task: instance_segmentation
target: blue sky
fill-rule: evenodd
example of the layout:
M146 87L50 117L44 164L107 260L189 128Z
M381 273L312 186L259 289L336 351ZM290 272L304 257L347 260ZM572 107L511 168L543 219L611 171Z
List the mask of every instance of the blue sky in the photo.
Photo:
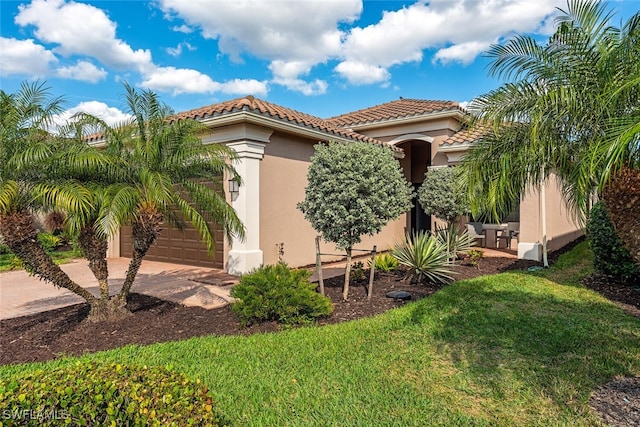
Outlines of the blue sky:
M6 92L15 92L23 81L37 78L46 81L54 93L65 97L70 113L83 110L113 121L123 118L122 82L127 81L134 86L155 91L178 112L250 94L278 104L322 117L328 117L404 97L466 102L498 86L501 82L486 75L486 60L481 53L493 43L498 43L515 34L531 34L543 40L553 31L553 19L557 7L566 8L566 0L444 0L422 1L294 0L232 0L77 1L55 0L14 1L1 0L0 5L0 87ZM617 12L613 23L617 25L640 9L640 0L608 1L609 8Z

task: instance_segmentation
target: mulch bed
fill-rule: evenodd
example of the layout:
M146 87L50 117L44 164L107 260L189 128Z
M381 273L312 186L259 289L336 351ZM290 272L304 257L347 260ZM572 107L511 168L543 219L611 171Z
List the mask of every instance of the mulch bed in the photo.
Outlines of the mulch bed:
M133 293L127 306L134 314L130 317L122 320L95 325L84 321L88 313L88 304L79 304L33 315L0 321L0 365L18 363L44 361L67 355L77 355L120 347L129 344L142 345L208 335L244 335L278 331L281 327L275 322L242 327L239 320L229 307L212 310L195 307L188 307L144 295ZM407 303L385 297L387 292L395 290L410 291L413 300L426 297L439 290L441 285L413 285L402 280L402 275L377 274L371 301L366 298L366 281L351 286L348 302L342 302L342 276L325 281L325 291L334 303L334 311L331 316L320 321L321 325L343 322L379 314ZM621 378L594 391L591 404L609 424L620 426L632 426L626 419L637 420L640 378ZM512 270L523 270L538 263L530 261L504 258L482 258L478 268L460 263L455 268L457 280L465 279ZM640 291L612 283L605 278L596 276L585 281L585 285L622 304L627 311L640 317ZM550 262L554 261L561 252L550 254Z

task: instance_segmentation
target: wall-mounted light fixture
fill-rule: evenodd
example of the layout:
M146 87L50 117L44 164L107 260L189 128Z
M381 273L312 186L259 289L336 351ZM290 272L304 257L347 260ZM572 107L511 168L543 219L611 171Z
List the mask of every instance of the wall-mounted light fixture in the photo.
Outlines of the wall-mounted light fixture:
M229 186L229 191L231 195L238 195L239 191L239 185L238 181L234 178L232 178L228 180Z

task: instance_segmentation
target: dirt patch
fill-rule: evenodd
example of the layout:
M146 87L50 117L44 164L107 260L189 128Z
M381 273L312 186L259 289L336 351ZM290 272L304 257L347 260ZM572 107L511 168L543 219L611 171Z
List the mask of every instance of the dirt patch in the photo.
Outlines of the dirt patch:
M125 320L94 325L84 321L88 313L88 304L79 304L29 316L0 321L0 364L7 364L50 360L65 355L77 355L115 348L130 344L145 344L186 339L190 337L212 335L247 335L257 333L278 331L281 327L274 322L242 328L239 320L229 307L211 310L195 307L188 307L144 295L133 293L127 306L135 315ZM341 302L343 276L325 281L325 291L334 303L335 309L331 316L320 321L321 325L343 322L379 314L407 303L385 297L387 291L402 290L410 292L413 300L424 298L441 289L442 285L412 285L402 280L402 274L377 274L371 301L367 301L366 290L366 280L351 286L349 302ZM640 418L640 378L620 378L596 390L589 403L601 416L604 421L616 426L635 426ZM605 277L595 276L584 281L586 286L621 304L628 312L640 317L640 290L613 283ZM511 270L523 270L540 263L504 258L482 258L478 268L468 265L460 264L455 267L457 281ZM550 254L550 263L554 261L561 252Z

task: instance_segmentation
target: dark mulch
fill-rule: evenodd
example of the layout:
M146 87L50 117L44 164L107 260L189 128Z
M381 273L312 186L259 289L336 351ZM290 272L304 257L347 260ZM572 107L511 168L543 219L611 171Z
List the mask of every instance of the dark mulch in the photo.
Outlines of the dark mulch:
M133 313L131 317L122 320L95 325L84 321L88 313L88 305L79 304L29 316L0 321L0 365L27 362L46 361L65 355L77 355L120 347L129 344L147 344L184 339L189 337L211 335L247 335L257 333L278 331L281 327L273 322L243 328L237 317L228 307L212 310L184 306L144 295L133 293L128 306ZM325 282L325 291L334 303L334 311L330 317L322 320L319 324L332 324L375 315L407 303L384 297L387 292L395 290L410 291L413 300L423 298L439 290L441 285L413 285L402 280L402 275L377 273L371 302L366 297L366 281L351 286L349 302L341 302L342 276ZM597 390L592 397L592 405L607 422L620 426L637 425L624 422L626 416L637 421L639 379L630 378L617 380ZM524 270L539 263L530 261L501 258L482 258L478 268L462 263L455 267L455 278L459 280L511 270ZM640 317L640 291L610 282L604 278L595 276L584 283L612 300L621 302L627 311ZM549 255L551 264L557 257L561 251ZM630 404L626 403L630 399L636 399Z

